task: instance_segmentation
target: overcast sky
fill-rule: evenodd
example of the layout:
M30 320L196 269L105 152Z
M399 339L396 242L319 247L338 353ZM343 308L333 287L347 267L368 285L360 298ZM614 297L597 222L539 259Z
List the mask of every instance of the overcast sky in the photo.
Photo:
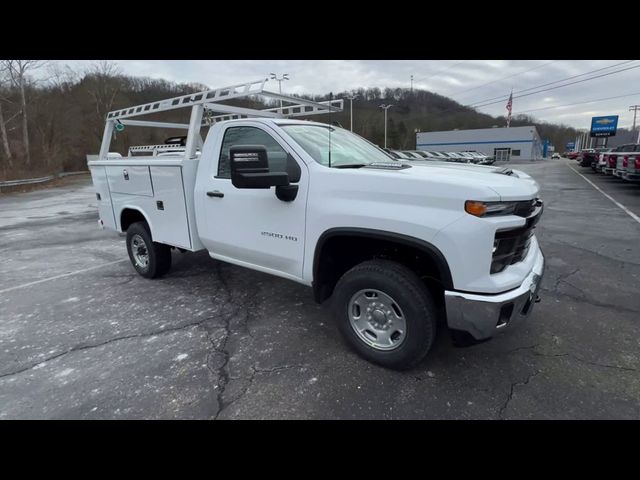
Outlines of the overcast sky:
M619 127L631 127L633 116L628 107L640 103L640 67L640 61L610 60L399 60L273 60L240 60L115 60L123 74L167 79L178 82L198 82L215 88L262 78L272 72L277 74L288 73L291 80L283 82L283 93L321 94L348 90L363 87L410 87L410 76L414 74L414 87L428 90L451 98L465 105L477 105L497 101L494 105L479 106L477 110L493 115L505 115L506 96L514 89L513 114L526 113L544 121L567 124L577 128L590 128L590 117L600 115L620 115ZM518 91L528 89L522 95L542 89L556 87L571 82L576 82L598 75L602 77L518 98ZM81 70L93 61L61 61L60 62ZM610 97L618 98L591 103L581 103ZM277 92L277 82L267 87ZM623 69L629 70L605 75ZM575 76L565 81L556 82Z

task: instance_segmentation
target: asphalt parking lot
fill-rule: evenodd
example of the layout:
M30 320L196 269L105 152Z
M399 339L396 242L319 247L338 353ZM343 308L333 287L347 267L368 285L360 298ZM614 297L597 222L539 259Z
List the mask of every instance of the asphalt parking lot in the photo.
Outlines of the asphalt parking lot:
M541 298L528 321L490 341L465 348L454 347L443 329L430 355L416 368L407 372L390 371L368 363L349 350L337 331L327 306L316 305L305 286L210 259L207 254L174 254L174 267L168 276L152 282L137 275L128 261L123 236L98 229L94 192L88 177L70 178L65 186L27 193L0 195L0 419L40 418L124 419L640 419L640 224L575 172L579 173L640 217L640 186L597 174L563 158L513 166L533 175L541 185L546 208L537 232L547 263Z

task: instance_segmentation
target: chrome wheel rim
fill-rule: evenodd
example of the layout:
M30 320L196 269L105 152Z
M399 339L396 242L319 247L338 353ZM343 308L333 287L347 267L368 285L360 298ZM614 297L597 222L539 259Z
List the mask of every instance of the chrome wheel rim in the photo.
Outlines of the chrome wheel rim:
M135 264L139 267L143 269L147 269L149 262L149 255L147 246L143 238L138 234L132 235L131 244L131 249Z
M356 334L364 343L377 350L388 351L398 348L406 338L406 322L404 314L398 303L390 295L375 289L365 289L357 292L351 297L348 306L348 315L351 326Z

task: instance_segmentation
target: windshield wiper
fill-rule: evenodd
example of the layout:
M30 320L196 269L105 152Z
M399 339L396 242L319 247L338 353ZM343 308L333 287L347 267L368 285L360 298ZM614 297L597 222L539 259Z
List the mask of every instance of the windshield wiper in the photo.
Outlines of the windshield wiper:
M332 168L359 168L367 166L367 164L362 163L354 164L347 164L337 165L333 165Z

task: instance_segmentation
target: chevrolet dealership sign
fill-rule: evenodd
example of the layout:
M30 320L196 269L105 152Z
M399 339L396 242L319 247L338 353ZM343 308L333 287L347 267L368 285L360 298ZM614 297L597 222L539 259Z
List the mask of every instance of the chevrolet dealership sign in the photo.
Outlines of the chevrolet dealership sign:
M590 137L604 137L615 136L617 128L618 120L618 115L614 116L608 116L592 117Z

